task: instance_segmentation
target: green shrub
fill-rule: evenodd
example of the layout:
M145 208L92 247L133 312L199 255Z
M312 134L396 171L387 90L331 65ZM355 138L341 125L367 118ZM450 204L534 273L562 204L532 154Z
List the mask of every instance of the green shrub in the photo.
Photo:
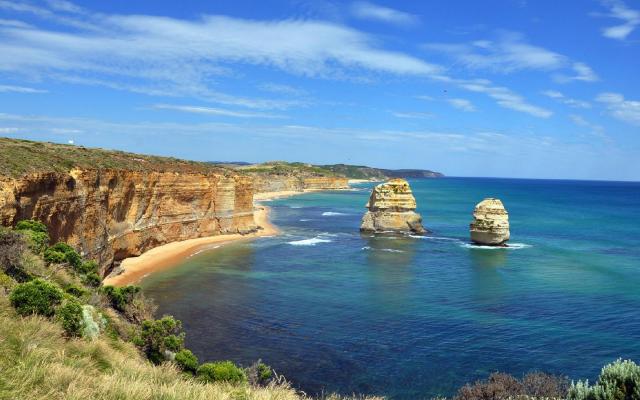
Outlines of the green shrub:
M92 260L88 260L90 261L83 262L78 270L80 273L87 274L93 273L97 274L99 272L99 268L98 264L94 261Z
M86 285L93 287L99 287L102 281L100 277L97 273L92 272L84 276L83 280Z
M64 285L63 290L67 293L78 298L88 294L88 291L84 288L78 285L71 283Z
M62 326L68 336L73 337L77 337L82 335L83 327L83 311L82 304L74 298L68 298L61 307L59 307L56 313L62 324Z
M70 246L67 243L59 242L44 251L44 258L47 263L54 264L67 263L73 267L75 271L81 272L83 265L82 257Z
M184 333L181 332L182 328L181 321L175 319L171 316L165 316L157 320L147 320L142 322L139 337L134 341L143 351L149 360L156 364L160 364L165 358L167 351L176 353L182 349L184 344Z
M47 248L44 252L44 261L48 264L60 264L66 262L66 255L63 253L59 251L54 250L51 248Z
M197 370L197 376L207 382L218 382L241 383L246 382L247 378L243 370L230 361L218 361L220 362L204 363Z
M48 234L46 225L38 221L32 220L21 220L16 225L16 230L20 231L25 234L28 239L30 248L36 253L42 253L47 248L50 239Z
M20 220L16 225L16 230L29 230L35 232L48 233L48 229L47 229L46 225L41 222L34 220Z
M130 285L122 287L105 286L102 290L109 300L113 308L121 312L125 312L125 307L133 301L135 295L140 292L141 288L138 286Z
M273 372L271 368L260 360L259 360L244 370L248 381L252 386L264 386L268 384L271 380L273 376Z
M19 314L24 316L32 314L37 314L47 316L52 316L55 311L55 307L60 303L63 298L63 294L62 290L53 284L41 279L35 279L29 282L20 284L10 293L10 302Z
M187 349L183 349L176 353L174 361L181 370L192 373L196 373L199 364L198 359L191 351Z
M588 381L580 382L571 385L568 395L568 399L573 400L635 400L640 399L640 366L629 360L624 360L618 359L618 360L603 367L597 382L594 386L589 386Z

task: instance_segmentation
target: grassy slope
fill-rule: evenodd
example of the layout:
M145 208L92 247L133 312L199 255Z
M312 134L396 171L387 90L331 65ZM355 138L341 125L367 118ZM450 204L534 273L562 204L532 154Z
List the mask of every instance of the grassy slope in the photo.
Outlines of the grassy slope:
M78 146L4 138L0 138L0 175L16 177L33 172L65 172L75 167L135 170L171 171L186 172L228 172L231 170L208 163L181 160L173 158L143 155L118 151L99 149L90 149Z
M294 391L283 385L263 388L253 388L247 385L235 387L227 384L204 384L183 376L171 365L154 366L142 359L133 345L120 341L102 337L93 341L78 339L68 340L64 338L62 329L56 324L42 317L19 318L9 305L6 297L0 295L0 399L196 399L270 399L295 400L302 399Z

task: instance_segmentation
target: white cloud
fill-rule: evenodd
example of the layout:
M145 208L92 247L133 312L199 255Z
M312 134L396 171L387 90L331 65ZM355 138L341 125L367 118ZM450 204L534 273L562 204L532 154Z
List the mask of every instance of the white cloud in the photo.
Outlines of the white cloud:
M451 98L453 99L448 99L447 102L454 107L463 111L467 112L471 112L476 111L476 109L474 105L468 100L459 98Z
M580 62L574 62L572 66L572 70L574 71L574 75L556 74L554 77L555 80L560 83L567 83L573 81L595 82L599 80L599 78L592 68L584 63Z
M605 37L618 40L625 40L640 24L640 10L632 9L627 6L623 1L617 0L607 0L602 3L609 8L609 13L605 16L622 21L622 24L605 28L602 32Z
M138 86L199 96L216 95L216 91L211 82L213 77L233 73L228 65L247 64L279 69L289 73L312 77L335 78L358 78L367 72L402 75L427 76L441 71L440 67L408 54L384 49L373 36L345 26L323 21L301 20L260 21L218 16L206 16L194 21L143 15L112 15L90 14L77 19L65 17L77 22L90 21L96 30L91 32L77 24L78 33L50 28L0 27L0 52L3 56L0 71L48 77L57 74L75 79L100 81L125 86L134 79ZM35 9L21 2L11 3L0 1L0 7L11 7L14 12L30 12L46 18L59 15L50 10Z
M423 112L391 112L392 115L398 118L409 119L429 119L434 117L434 114Z
M180 105L158 104L152 106L153 109L160 110L169 110L189 113L213 115L229 117L242 118L286 118L285 116L262 113L256 113L239 111L216 108L198 106Z
M591 108L591 104L585 101L575 99L566 97L565 95L558 91L552 90L547 90L540 93L559 102L574 108L582 108L586 109Z
M613 117L633 125L640 126L640 101L625 100L624 96L622 94L614 93L602 93L595 98L599 102L604 103L609 112Z
M10 92L15 93L47 93L47 91L45 90L19 86L5 85L0 85L0 93L6 93Z
M522 35L517 33L504 33L499 36L498 41L480 40L469 43L457 44L451 44L433 43L424 45L425 49L432 50L445 53L462 65L471 69L484 69L500 73L509 73L521 70L556 70L567 65L567 57L547 49L526 43Z
M402 26L411 26L416 24L420 21L417 16L408 13L385 7L364 1L359 1L352 4L351 11L353 16L357 18L382 22Z
M8 134L17 132L21 129L14 127L0 127L0 134Z
M541 118L549 118L553 113L546 109L527 103L524 98L505 87L497 86L490 81L483 79L463 81L457 81L458 86L464 89L474 92L483 93L496 100L497 104L503 107L522 112L527 113L533 116Z
M587 128L592 135L599 137L603 139L610 140L610 138L605 134L604 129L601 125L595 124L588 121L583 117L579 115L574 114L570 114L569 119L575 124L581 127Z
M259 85L259 89L270 92L274 93L287 95L294 96L301 96L306 94L305 90L288 85L268 82Z

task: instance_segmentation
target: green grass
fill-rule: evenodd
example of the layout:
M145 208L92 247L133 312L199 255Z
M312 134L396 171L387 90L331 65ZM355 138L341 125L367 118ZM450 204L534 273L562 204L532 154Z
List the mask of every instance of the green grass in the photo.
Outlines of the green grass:
M0 175L16 177L31 173L44 172L55 172L64 173L74 168L109 169L115 169L139 171L166 171L208 173L213 172L229 174L234 172L230 169L208 163L182 160L174 158L145 155L95 148L87 148L80 146L31 141L5 138L0 138Z

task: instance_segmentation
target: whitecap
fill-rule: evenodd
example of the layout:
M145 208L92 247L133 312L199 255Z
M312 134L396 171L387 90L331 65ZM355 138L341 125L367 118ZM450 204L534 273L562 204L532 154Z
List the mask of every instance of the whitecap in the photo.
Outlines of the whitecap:
M337 216L348 215L348 214L337 212L332 212L328 211L330 212L324 212L323 211L322 216Z
M311 219L301 219L298 221L303 222L311 221Z
M323 239L319 237L315 237L315 238L306 239L288 242L288 244L296 246L314 246L319 243L328 243L333 241L327 239Z
M432 236L426 236L412 235L408 235L409 237L418 239L429 240L454 241L459 242L461 242L461 240L457 238L444 237Z
M387 252L396 253L403 253L406 252L402 250L383 248L377 248L373 249L369 246L365 246L360 249L365 250L371 250Z

